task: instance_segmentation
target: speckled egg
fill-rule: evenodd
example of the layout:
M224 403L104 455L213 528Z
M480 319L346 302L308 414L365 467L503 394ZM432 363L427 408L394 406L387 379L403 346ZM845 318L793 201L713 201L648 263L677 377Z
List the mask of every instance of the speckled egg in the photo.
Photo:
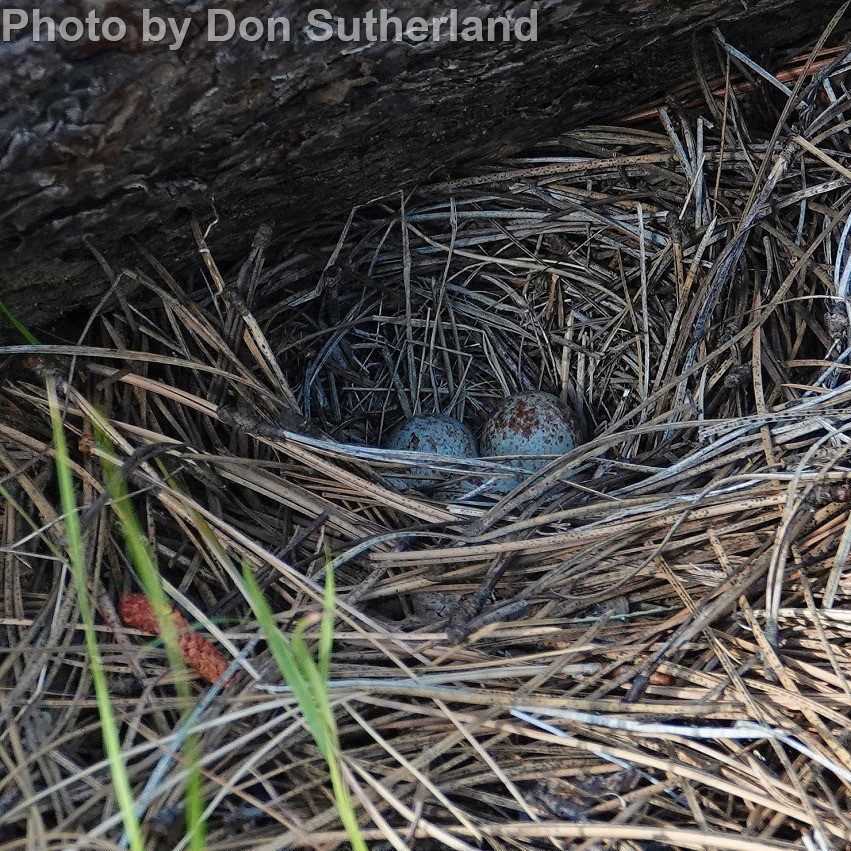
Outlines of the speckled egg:
M392 430L385 444L388 449L417 452L453 458L474 458L478 455L475 437L469 427L448 415L436 414L434 415L420 415L404 420ZM439 482L439 474L424 467L414 467L405 479L393 478L393 484L400 489L412 488L422 489Z
M480 439L481 457L504 457L509 464L529 473L538 470L547 465L553 458L539 458L527 456L558 456L570 451L580 442L580 427L572 407L551 394L543 392L523 392L510 397L499 403L483 427ZM495 481L493 489L504 494L516 487L524 479L523 475L512 476L508 475ZM524 458L529 457L526 461L514 460Z

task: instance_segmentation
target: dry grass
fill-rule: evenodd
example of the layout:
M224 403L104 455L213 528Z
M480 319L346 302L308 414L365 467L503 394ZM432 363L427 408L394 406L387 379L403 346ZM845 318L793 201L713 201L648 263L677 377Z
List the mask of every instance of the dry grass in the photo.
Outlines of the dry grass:
M341 764L365 839L373 849L646 848L842 848L851 845L851 695L849 381L851 145L842 53L826 62L819 47L816 75L806 63L744 104L732 84L694 110L663 109L656 129L587 128L493 170L399 199L355 210L350 219L276 242L264 230L242 268L222 274L196 228L205 270L201 286L175 279L150 257L147 272L122 272L115 291L135 283L136 295L96 314L80 344L7 346L0 425L0 460L7 497L2 512L2 597L0 834L14 847L115 848L123 829L104 754L81 624L64 551L51 441L48 383L64 404L100 646L130 777L149 847L183 848L182 791L189 771L178 747L190 732L198 734L210 849L334 848L345 843L323 756L262 640L238 570L247 561L285 634L307 616L310 642L319 641L327 547L337 584L335 642L328 689L342 752ZM413 459L377 449L386 430L408 411L450 411L477 426L498 397L530 387L581 394L589 408L591 439L500 500L486 489L462 499L471 472L499 476L499 464L428 459L439 486L429 495L393 487ZM117 597L137 588L100 470L111 453L129 483L171 601L232 659L230 683L194 684L196 711L184 719L164 650L119 624ZM115 447L92 442L101 428Z

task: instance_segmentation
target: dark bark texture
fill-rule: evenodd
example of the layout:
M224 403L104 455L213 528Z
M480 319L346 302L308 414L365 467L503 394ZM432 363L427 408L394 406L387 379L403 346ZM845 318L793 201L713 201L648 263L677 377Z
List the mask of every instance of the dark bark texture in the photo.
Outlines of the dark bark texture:
M156 15L192 15L196 22L181 51L143 43L133 34L141 19L141 0L44 0L37 4L45 15L80 15L92 8L127 20L131 33L118 47L100 43L34 43L28 36L0 46L0 295L25 322L38 326L98 297L108 283L90 247L102 253L114 268L139 264L138 242L166 262L178 261L196 249L188 225L193 212L206 224L217 213L221 221L211 234L212 247L225 261L246 249L259 223L270 222L280 234L295 223L336 212L397 187L444 176L465 161L500 156L585 121L604 119L634 106L693 76L691 36L706 49L708 28L717 24L728 40L758 56L811 42L838 8L835 0L573 0L539 3L539 40L535 43L379 43L357 50L337 40L319 43L300 36L299 29L312 5L300 0L243 0L229 4L242 16L285 15L295 23L290 43L209 42L205 32L207 7L227 7L225 0L175 3L144 2ZM460 15L527 14L530 3L461 1ZM443 15L447 7L433 0L398 0L393 9L401 17ZM343 0L321 4L344 17L360 16L374 4Z

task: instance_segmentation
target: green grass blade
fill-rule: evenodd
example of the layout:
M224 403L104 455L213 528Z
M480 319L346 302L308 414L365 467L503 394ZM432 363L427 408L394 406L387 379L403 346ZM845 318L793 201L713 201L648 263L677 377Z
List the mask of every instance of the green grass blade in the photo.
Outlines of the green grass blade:
M21 321L16 317L2 300L0 300L0 310L16 329L25 341L31 345L38 345L39 341Z
M247 564L243 564L243 575L250 603L272 654L281 672L291 689L313 736L326 758L326 746L321 718L315 707L308 683L300 670L289 643L284 637L274 621L272 613L264 596Z
M65 520L66 540L70 564L83 622L86 645L91 667L105 750L109 761L114 789L131 849L135 851L144 851L144 842L122 753L119 732L112 709L107 682L96 637L93 614L88 593L85 555L60 407L54 386L47 384L61 504Z
M297 629L290 641L285 638L275 622L270 608L247 563L243 563L243 575L249 599L270 650L293 694L318 747L327 763L337 809L354 851L369 851L359 827L350 793L342 773L342 764L336 723L327 690L331 651L333 640L333 616L334 584L331 570L326 577L326 594L320 640L319 665L315 662L303 637L304 623Z
M135 568L145 593L153 608L169 663L175 678L178 696L184 718L192 709L192 700L188 682L188 672L180 650L180 635L172 615L172 609L164 590L154 554L130 499L126 481L116 465L104 459L102 463L105 483L113 501L113 508L124 536L128 554ZM204 814L203 778L198 767L200 763L200 745L196 736L191 735L186 738L183 748L189 769L184 795L186 804L186 823L189 846L194 851L202 851L206 846ZM110 455L114 454L114 448L105 433L96 426L97 443Z
M330 560L330 552L326 557L325 595L320 633L320 638L318 652L320 674L324 682L328 682L330 675L330 663L333 647L335 586L335 580L333 571L327 568L327 564Z
M328 677L323 677L319 667L312 658L300 632L293 636L293 647L297 661L307 680L314 698L316 709L321 718L324 739L326 743L326 757L334 795L340 817L349 836L351 845L355 851L365 851L367 846L362 838L348 787L342 775L341 764L342 760L336 723L328 694Z

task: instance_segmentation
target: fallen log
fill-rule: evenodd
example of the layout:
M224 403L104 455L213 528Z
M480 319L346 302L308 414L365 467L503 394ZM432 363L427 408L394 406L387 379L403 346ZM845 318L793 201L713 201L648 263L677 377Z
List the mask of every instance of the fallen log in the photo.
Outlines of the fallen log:
M39 326L97 298L110 283L92 248L115 268L140 262L139 244L164 260L180 260L196 249L188 223L194 213L203 224L220 218L210 237L211 248L224 259L243 253L260 222L270 222L280 235L288 228L420 181L443 178L470 160L499 157L577 124L623 114L694 75L693 54L712 50L709 28L719 26L729 41L763 60L789 48L808 46L836 11L836 0L815 0L804 11L798 0L659 0L493 3L470 1L459 5L459 17L507 14L514 20L537 13L537 40L472 43L456 40L349 42L308 38L308 5L261 0L215 4L243 18L287 16L290 39L212 41L206 28L212 2L200 0L190 5L130 0L75 0L74 4L45 0L37 5L43 15L109 13L126 23L123 40L37 41L26 27L11 33L0 49L0 296L23 321ZM181 45L145 41L143 12L189 20ZM439 16L447 10L435 1L399 0L393 12L402 19ZM339 1L328 10L349 20L366 15L369 4ZM20 8L31 14L36 5L28 0Z

